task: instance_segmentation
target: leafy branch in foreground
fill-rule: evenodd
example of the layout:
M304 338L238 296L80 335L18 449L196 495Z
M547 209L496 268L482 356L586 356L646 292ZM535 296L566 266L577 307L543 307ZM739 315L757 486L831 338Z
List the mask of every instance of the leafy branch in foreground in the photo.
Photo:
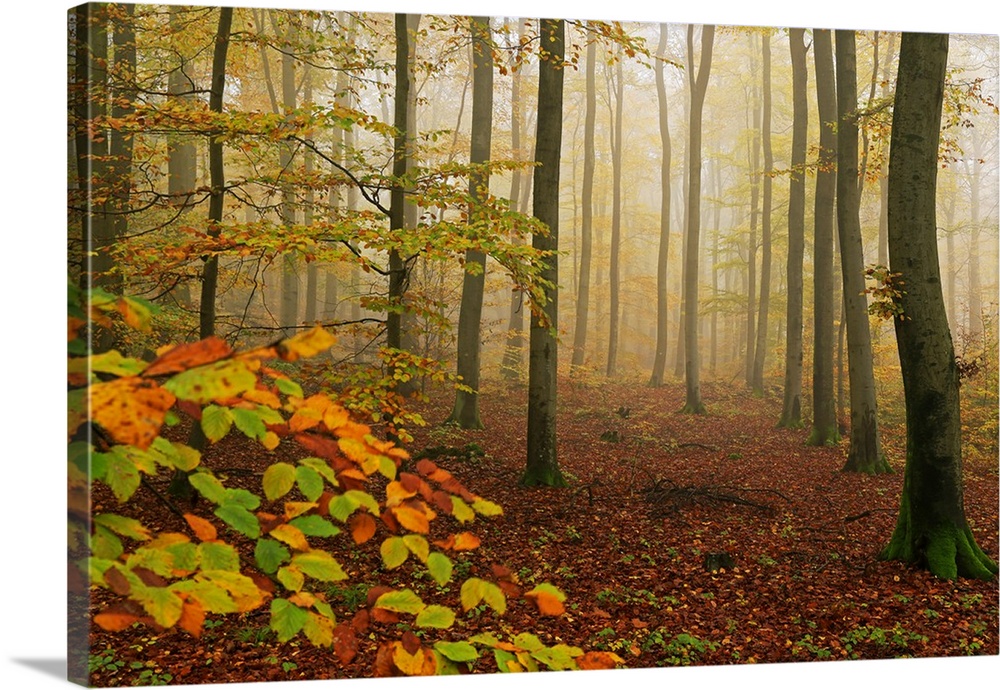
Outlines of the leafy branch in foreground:
M366 608L356 613L329 593L331 584L350 579L341 559L384 531L378 553L386 570L411 567L414 581L428 575L442 590L457 587L463 613L484 605L502 616L510 598L523 597L542 615L561 616L565 594L547 583L522 594L509 570L495 565L496 582L476 576L453 583L455 554L477 550L481 540L467 529L478 519L502 514L501 507L468 490L451 472L426 459L416 462L412 472L401 471L407 451L373 435L369 426L355 421L344 407L323 394L306 396L299 384L267 363L272 360L294 362L329 350L334 338L319 328L240 353L218 338L162 348L151 363L113 351L90 355L80 332L120 316L133 328L148 329L154 312L144 302L95 292L85 312L81 291L70 288L69 434L70 552L85 556L73 560L90 586L107 590L113 600L92 617L104 631L119 632L139 623L158 629L179 628L199 638L209 615L241 614L268 607L270 628L282 643L301 635L317 646L331 648L342 664L350 664L372 624L401 622L422 632L420 638L408 630L398 639L378 639L376 675L452 673L473 668L483 649L491 650L500 671L615 667L622 659L610 653L590 653L561 643L547 648L534 634L522 633L508 643L486 634L455 640L440 637L455 626L457 614L453 608L425 600L410 588L371 587ZM200 450L165 437L163 428L179 423L183 414L199 425L209 444L240 433L269 453L285 443L302 450L302 458L271 462L256 489L236 488L203 464ZM184 471L201 500L191 506L177 531L158 531L134 516L140 488L161 471ZM90 512L90 492L110 491L104 505L118 504L118 512ZM439 519L441 513L451 517L458 527Z

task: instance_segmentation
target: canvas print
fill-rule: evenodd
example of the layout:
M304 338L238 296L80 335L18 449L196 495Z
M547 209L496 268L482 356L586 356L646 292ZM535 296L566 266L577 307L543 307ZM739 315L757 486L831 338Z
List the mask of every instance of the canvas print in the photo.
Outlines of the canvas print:
M68 11L68 656L70 681L100 687L618 669L998 655L998 36L832 28L648 23L593 19L376 13L357 9L90 3Z

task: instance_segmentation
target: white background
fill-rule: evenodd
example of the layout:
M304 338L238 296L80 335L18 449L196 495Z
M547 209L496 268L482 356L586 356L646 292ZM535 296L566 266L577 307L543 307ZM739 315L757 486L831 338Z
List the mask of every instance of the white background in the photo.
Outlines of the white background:
M70 4L46 0L18 0L3 7L3 96L0 158L3 253L0 293L0 383L0 504L5 518L0 523L0 565L4 584L0 590L0 676L2 687L14 690L65 686L65 490L64 401L65 227L65 16ZM957 5L908 2L784 0L761 2L707 1L684 3L624 0L606 4L592 0L372 0L314 0L307 2L246 0L239 5L519 16L530 16L757 25L989 33L999 32L995 0L970 0ZM567 682L586 688L627 684L634 687L796 687L924 687L996 681L1000 676L1000 657L965 659L846 662L602 672L557 676L530 673L527 677L477 676L472 683L480 689L507 687L514 682L530 690ZM466 687L470 681L465 677L429 680L336 681L336 688L427 690L432 687ZM278 690L332 687L332 681L312 681L307 684L284 682L266 686ZM232 688L263 687L243 683Z

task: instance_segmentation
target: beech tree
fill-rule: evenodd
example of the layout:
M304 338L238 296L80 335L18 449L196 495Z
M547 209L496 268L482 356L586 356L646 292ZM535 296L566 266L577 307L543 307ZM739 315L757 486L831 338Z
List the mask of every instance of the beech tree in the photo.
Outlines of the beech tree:
M805 167L808 124L806 49L803 29L791 28L789 32L793 88L793 123L788 215L787 295L786 316L786 349L783 406L779 427L797 428L802 426L801 403L803 349L802 342L803 266L804 244L805 184Z
M831 31L816 29L813 33L814 54L817 86L817 102L820 127L819 161L816 177L814 204L814 233L813 270L814 282L813 311L813 425L807 444L822 445L837 443L839 434L834 391L834 217L837 186L837 99Z
M765 30L762 34L762 118L761 129L763 160L762 198L761 221L761 265L756 337L751 385L754 394L760 396L764 395L764 372L768 340L768 331L772 262L771 215L772 209L773 185L772 175L774 166L771 133L772 96L771 91L771 33Z
M565 20L543 19L540 24L540 35L538 91L538 113L536 130L533 215L546 226L547 232L533 233L532 246L542 254L543 268L540 275L547 283L542 303L533 305L530 328L527 439L527 466L521 482L528 486L567 486L558 465L556 437L558 292L559 186L559 167L561 154L565 43Z
M702 113L711 65L714 31L714 25L704 25L701 34L701 55L696 76L692 71L688 76L691 89L691 103L689 137L688 205L685 256L686 269L684 307L685 339L685 365L686 399L683 411L698 414L706 412L700 393L700 369L698 338L698 293L700 222ZM693 63L693 26L689 25L687 32L687 47L691 63Z
M836 30L837 129L837 223L839 231L849 366L851 421L850 448L844 470L873 474L891 471L882 451L879 431L868 308L864 280L864 257L859 216L857 92L855 59L855 36L853 30Z
M486 268L486 254L479 249L468 249L465 255L463 285L458 330L457 372L464 387L457 389L455 404L448 421L468 430L484 428L479 413L480 360L481 325ZM473 96L470 164L474 165L487 163L490 158L493 99L493 58L489 18L475 16L471 21L473 53ZM478 204L489 195L489 172L483 170L471 172L469 184L470 202L469 217L470 223L478 222Z
M998 565L981 550L965 518L962 478L961 419L958 370L942 292L936 233L936 191L941 118L949 38L946 34L903 33L902 37L891 133L892 141L888 170L888 235L891 282L896 288L894 323L903 381L906 412L906 460L898 520L888 545L881 551L880 558L915 563L942 578L971 577L989 579L998 575Z
M670 183L671 147L669 128L668 107L664 77L664 62L669 28L667 24L661 23L659 29L659 39L654 67L659 111L659 129L662 148L660 175L660 230L657 261L656 304L656 339L654 363L650 381L650 386L663 386L668 342L667 336L668 304L667 286L670 224L670 203L671 187Z

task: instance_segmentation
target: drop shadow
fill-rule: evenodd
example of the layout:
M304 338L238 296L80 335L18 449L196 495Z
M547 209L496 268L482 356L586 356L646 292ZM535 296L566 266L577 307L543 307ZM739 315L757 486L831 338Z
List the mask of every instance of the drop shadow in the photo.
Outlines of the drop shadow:
M61 680L66 680L67 676L67 658L13 658L11 661L34 670Z

